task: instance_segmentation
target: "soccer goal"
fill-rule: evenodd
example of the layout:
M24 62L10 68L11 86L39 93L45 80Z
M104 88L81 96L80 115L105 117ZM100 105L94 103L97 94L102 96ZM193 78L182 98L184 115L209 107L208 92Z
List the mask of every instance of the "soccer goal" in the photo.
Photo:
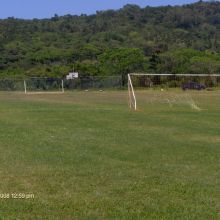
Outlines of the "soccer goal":
M189 105L193 108L198 110L199 108L193 98L192 92L197 91L215 91L220 89L220 74L210 75L212 74L169 74L135 73L129 73L128 76L128 90L129 106L131 109L138 110L138 94L142 93L142 97L144 91L148 90L148 97L144 96L145 101L152 103L155 101L162 103L166 103L170 106L173 106L175 104L185 104Z
M24 80L24 90L25 94L38 94L49 93L53 94L60 93L64 93L64 83L63 79L57 78L49 78L31 77L33 78L28 78Z

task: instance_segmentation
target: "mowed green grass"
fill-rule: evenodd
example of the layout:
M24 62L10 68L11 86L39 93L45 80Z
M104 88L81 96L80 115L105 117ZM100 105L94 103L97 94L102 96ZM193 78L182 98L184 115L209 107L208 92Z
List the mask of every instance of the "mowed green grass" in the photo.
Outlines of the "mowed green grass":
M34 194L34 199L0 199L0 219L90 219L122 219L127 220L132 219L220 219L220 92L196 92L189 94L202 111L195 110L184 100L182 92L174 91L169 92L151 91L137 92L138 104L138 112L131 111L127 105L127 92L75 92L60 94L25 95L20 93L0 93L0 193L17 193ZM173 100L171 106L166 102L167 98Z

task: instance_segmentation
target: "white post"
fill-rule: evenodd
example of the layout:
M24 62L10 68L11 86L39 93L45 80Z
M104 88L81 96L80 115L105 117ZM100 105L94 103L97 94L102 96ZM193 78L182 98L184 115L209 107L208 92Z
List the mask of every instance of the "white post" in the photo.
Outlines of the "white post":
M24 79L24 89L26 95L27 93L26 81Z
M64 94L64 81L62 79L62 91Z
M134 106L135 112L137 110L137 106L136 97L134 91L133 85L131 79L130 74L128 74L128 87L130 83L133 98L134 100ZM130 104L131 106L132 108L132 100ZM130 92L130 87L129 89L129 94ZM131 94L130 95L131 97Z
M132 108L131 99L131 95L130 86L129 77L129 73L128 76L128 97L129 101L128 99L130 108Z

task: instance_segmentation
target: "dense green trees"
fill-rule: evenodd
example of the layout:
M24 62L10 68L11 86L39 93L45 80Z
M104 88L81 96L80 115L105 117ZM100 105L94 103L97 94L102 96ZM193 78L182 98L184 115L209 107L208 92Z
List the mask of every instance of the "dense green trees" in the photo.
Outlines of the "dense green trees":
M161 73L183 74L191 73L189 74L216 74L220 73L220 57L217 53L209 51L198 51L191 49L178 49L180 50L170 51L159 55L159 60L157 64L156 65L157 71Z
M127 5L119 10L98 11L96 15L86 16L88 15L74 16L70 15L62 16L55 15L50 19L41 19L26 20L11 18L0 20L0 77L13 76L22 76L27 75L34 76L58 76L62 77L73 69L80 72L81 76L90 75L116 75L120 74L124 78L125 73L136 71L143 71L165 73L219 73L220 59L220 3L215 1L209 2L204 2L200 1L196 3L182 6L150 7L141 8L135 5Z
M120 49L115 49L109 50L105 52L99 57L101 72L105 73L107 75L122 75L122 84L125 84L125 76L126 74L131 72L143 70L145 61L143 53L140 49L130 48L122 48Z

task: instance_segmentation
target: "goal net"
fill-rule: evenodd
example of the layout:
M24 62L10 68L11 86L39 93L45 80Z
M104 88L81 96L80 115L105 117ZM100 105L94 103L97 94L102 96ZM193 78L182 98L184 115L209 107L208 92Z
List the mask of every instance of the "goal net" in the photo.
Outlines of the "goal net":
M129 107L134 110L136 110L140 107L141 103L162 104L166 104L170 107L184 105L186 105L195 110L200 110L200 107L196 98L203 93L209 91L215 91L220 89L220 75L198 74L176 74L178 75L170 74L159 74L137 73L132 73L128 75L128 93Z
M32 93L30 94L49 93L63 93L64 91L64 83L62 79L58 78L42 78L37 77L33 78L29 78L24 80L24 90L26 94Z

